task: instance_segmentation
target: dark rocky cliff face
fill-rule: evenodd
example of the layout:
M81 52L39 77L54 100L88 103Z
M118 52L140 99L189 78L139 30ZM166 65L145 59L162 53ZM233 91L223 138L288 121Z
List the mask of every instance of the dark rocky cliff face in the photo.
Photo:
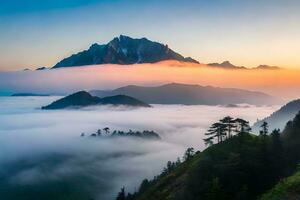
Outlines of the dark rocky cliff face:
M165 60L176 60L197 63L199 62L189 57L186 58L170 49L167 45L164 45L160 43L151 41L145 38L137 39L130 38L130 37L121 35L121 36L115 38L108 43L104 45L94 44L87 50L80 52L69 57L64 59L56 64L53 68L67 67L88 65L99 64L123 64L146 63L153 63Z

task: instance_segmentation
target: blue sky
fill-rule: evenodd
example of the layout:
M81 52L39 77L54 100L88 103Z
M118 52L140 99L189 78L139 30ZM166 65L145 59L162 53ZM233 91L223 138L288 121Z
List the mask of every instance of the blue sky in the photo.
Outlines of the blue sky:
M27 68L35 68L39 66L52 66L59 60L71 54L89 47L93 42L106 43L114 37L123 34L133 37L145 37L167 44L173 49L186 56L191 56L202 62L220 62L224 60L229 60L238 65L254 66L261 64L279 65L286 67L300 67L300 59L298 55L300 51L300 26L298 25L300 18L299 14L300 2L296 0L245 0L241 1L235 0L154 0L150 1L130 0L2 0L0 10L0 70L11 70Z

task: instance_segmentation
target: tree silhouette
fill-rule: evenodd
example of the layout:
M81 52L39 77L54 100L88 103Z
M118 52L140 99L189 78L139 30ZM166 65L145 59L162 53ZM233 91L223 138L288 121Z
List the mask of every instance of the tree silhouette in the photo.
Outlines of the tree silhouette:
M144 179L141 184L139 190L139 192L143 192L144 191L148 188L150 184L148 179Z
M214 138L217 138L217 143L224 141L224 140L232 137L233 136L233 132L237 132L239 134L243 134L248 133L251 129L248 121L245 120L240 118L234 119L232 117L228 116L211 125L206 133L204 134L208 136L208 137L203 139L205 143L206 146L212 146L214 142Z
M280 135L280 129L274 129L270 135L271 135L272 145L274 148L274 150L278 151L282 151L282 143Z
M232 136L233 128L237 127L235 125L235 121L232 117L228 116L225 117L219 121L224 125L225 125L227 133L227 138L231 138Z
M212 124L205 135L208 135L209 137L205 139L204 140L207 145L209 145L213 144L213 138L217 137L217 141L218 143L223 141L223 140L226 135L226 126L223 124L219 122Z
M239 118L238 118L234 120L236 124L237 132L238 134L249 133L251 130L249 123L249 122L243 119Z
M105 131L106 135L108 135L110 131L109 127L106 127L102 129Z
M193 157L194 153L194 148L191 147L189 148L185 151L184 157L184 161L185 159L186 161L191 159Z
M211 146L215 143L213 143L214 136L213 136L203 139L205 144L205 146Z
M125 200L126 198L125 189L126 188L122 187L120 192L119 192L117 197L116 200Z
M178 157L175 164L176 164L177 167L180 163L181 165L181 161L179 157Z
M260 134L262 136L266 136L268 133L268 124L265 120L260 127L261 127Z

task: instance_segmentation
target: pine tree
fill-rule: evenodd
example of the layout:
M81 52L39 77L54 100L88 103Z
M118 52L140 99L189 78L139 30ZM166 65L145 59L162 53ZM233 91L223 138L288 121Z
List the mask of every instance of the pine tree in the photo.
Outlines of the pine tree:
M240 134L249 133L251 130L249 123L249 122L243 119L239 118L238 118L233 121L236 123L237 133Z
M119 192L117 197L116 200L125 200L126 198L125 189L126 188L122 187L120 192Z
M103 128L104 132L105 130L106 135L108 135L110 131L110 128L108 127Z
M192 158L194 154L194 148L191 147L189 148L185 151L184 157L184 161L185 159L186 161Z
M215 143L213 143L214 136L210 136L212 137L204 138L203 140L205 144L205 146L211 146Z
M270 163L271 169L271 173L273 173L273 176L277 178L280 178L282 174L280 172L281 169L285 167L284 165L285 161L283 151L284 153L282 141L279 129L274 129L270 135L271 136L270 155L270 159L271 165Z
M227 134L227 138L231 138L232 136L233 128L237 127L235 126L235 122L233 118L229 116L227 116L220 120L220 121L226 128Z
M208 144L211 145L212 143L213 138L217 137L217 143L222 142L224 138L225 135L226 137L226 128L224 124L218 122L213 124L212 124L205 135L208 135L209 137L203 140Z
M262 136L266 136L268 133L268 124L265 120L260 127L262 128L260 131L260 135Z

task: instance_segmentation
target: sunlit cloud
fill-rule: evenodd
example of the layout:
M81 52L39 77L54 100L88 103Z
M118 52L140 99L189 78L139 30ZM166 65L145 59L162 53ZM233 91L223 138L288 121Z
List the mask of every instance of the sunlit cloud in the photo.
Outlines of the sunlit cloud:
M109 65L111 64L77 67L67 68L63 68L52 70L34 71L0 72L0 91L25 92L53 93L57 94L64 93L68 93L80 90L103 89L112 89L130 84L139 85L158 85L173 82L206 85L210 85L220 87L241 88L245 89L265 92L272 95L287 99L298 98L300 81L299 77L300 71L295 69L267 70L227 70L208 67L202 64L183 63L172 61L166 61L161 63L149 64L121 65Z

